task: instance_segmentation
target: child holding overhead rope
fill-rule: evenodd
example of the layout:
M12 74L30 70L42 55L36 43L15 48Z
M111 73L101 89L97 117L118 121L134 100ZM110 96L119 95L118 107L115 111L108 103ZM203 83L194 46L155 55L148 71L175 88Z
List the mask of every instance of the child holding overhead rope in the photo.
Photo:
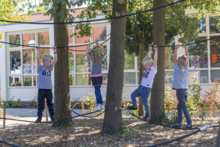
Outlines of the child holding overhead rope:
M53 47L54 53L54 58L49 54L47 54L43 55L42 59L43 65L41 65L40 60L40 56L39 54L40 48L38 45L37 50L37 64L39 77L38 88L38 102L37 106L38 110L37 114L38 116L37 120L34 122L39 123L40 123L42 119L42 112L44 111L44 107L45 99L46 98L48 109L49 107L49 112L52 123L53 122L57 120L54 117L54 109L52 99L53 101L52 88L51 73L57 61L56 47Z
M152 60L151 55L152 47L153 46L149 45L149 49L148 56L144 58L142 62L144 66L145 70L143 75L141 84L131 95L131 97L133 105L128 107L127 109L130 110L137 110L137 108L136 97L140 96L142 97L142 101L145 108L146 113L143 119L144 120L149 120L150 114L150 112L148 104L148 98L151 92L151 87L152 89L153 82L155 75L157 72L157 53L158 55L157 50L158 48L155 44L154 49L155 51L154 56L154 60Z
M102 109L105 109L105 105L104 107L101 93L102 77L102 71L101 73L102 67L102 60L104 57L105 51L103 47L98 43L98 40L96 40L96 44L101 50L102 51L101 56L97 51L93 50L89 51L89 49L91 45L89 42L89 46L88 44L86 51L86 55L89 61L91 60L92 65L91 66L91 78L93 86L94 86L96 98L96 106L94 107L94 111L98 111Z
M177 52L180 45L176 45L174 55L174 77L173 84L172 86L175 91L176 89L177 100L178 98L178 104L177 108L178 112L178 116L177 123L172 126L174 128L181 128L182 118L182 110L186 118L187 124L187 125L182 128L185 129L193 129L192 121L191 120L186 104L186 102L188 94L187 90L188 88L188 77L189 61L188 48L185 44L184 46L185 50L185 55L180 55L177 59Z

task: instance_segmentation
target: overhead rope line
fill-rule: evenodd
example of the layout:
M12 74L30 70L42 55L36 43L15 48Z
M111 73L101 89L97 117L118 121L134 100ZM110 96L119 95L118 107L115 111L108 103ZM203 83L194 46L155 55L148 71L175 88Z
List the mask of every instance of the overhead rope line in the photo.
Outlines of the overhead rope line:
M76 45L72 46L58 47L55 48L59 49L64 49L62 48L67 49L68 47L68 50L75 51L87 51L85 50L77 50L69 49L69 47L77 47L86 46L89 44L84 44L82 45ZM20 44L13 43L9 42L0 41L0 43L9 44L19 46L28 47L37 48L37 46L28 45ZM43 49L51 49L54 47L40 47ZM108 39L104 41L104 42L99 45L101 45L105 43L109 40L111 39L109 37ZM97 46L93 48L90 50L97 48ZM107 35L103 37L106 37L110 35L110 34ZM95 42L95 41L91 43L90 44L94 44Z
M190 45L199 43L204 42L209 40L218 39L220 38L220 36L219 36L217 37L216 37L209 39L199 41L186 44L186 45ZM134 41L145 45L145 46L150 45L145 43L135 39L131 37L124 34L123 34L125 37L130 39ZM157 46L160 47L176 47L173 45L171 46ZM183 46L185 45L181 45L179 46Z
M106 18L100 19L87 20L83 21L68 22L64 22L48 23L32 22L24 22L14 21L0 20L2 22L12 23L25 24L69 24L80 23L93 22L98 21L109 20L113 19L126 17L139 14L145 13L147 12L156 10L167 7L168 6L169 6L182 2L187 0L179 0L181 1L177 1L169 4L154 8L152 8L148 10L135 13L133 13L125 15L118 16Z

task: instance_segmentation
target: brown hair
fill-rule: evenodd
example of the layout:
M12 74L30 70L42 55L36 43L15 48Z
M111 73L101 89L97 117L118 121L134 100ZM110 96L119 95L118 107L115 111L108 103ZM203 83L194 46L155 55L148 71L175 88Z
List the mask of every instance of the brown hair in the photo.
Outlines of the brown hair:
M97 63L102 61L102 60L99 53L97 51L93 50L88 53L91 59L92 63L96 62Z
M180 55L178 58L178 62L179 62L181 66L185 66L187 62L188 59L186 55Z

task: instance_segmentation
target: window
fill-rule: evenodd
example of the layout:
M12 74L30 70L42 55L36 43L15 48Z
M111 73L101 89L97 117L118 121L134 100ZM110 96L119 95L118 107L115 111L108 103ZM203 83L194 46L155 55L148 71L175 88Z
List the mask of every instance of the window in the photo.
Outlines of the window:
M194 44L188 46L189 58L189 69L202 68L208 68L208 52L207 41L203 42L202 42ZM199 37L199 38L192 42L197 42L202 40L206 40L208 38L206 37Z
M88 61L87 56L85 54L86 46L83 46L79 47L75 47L76 51L76 72L90 72L90 65Z
M188 73L189 77L188 78L189 84L196 84L203 83L207 83L209 82L208 77L208 70L190 70Z
M9 61L10 65L10 74L21 74L21 52L19 51L11 51L10 54L10 63Z
M165 84L172 84L173 82L173 76L174 72L172 71L166 71L165 74Z
M220 67L220 38L214 39L211 38L219 37L220 37L220 36L212 36L209 38L213 40L210 41L210 54L211 54L210 56L211 60L210 58L211 67Z
M73 30L71 29L69 29L68 32L69 43L73 43L73 37L69 37L73 34Z
M136 84L136 73L124 73L124 84Z
M36 52L35 48L30 48L25 47L16 49L14 49L11 51L9 51L9 57L10 55L9 62L10 66L9 67L10 74L9 75L9 86L37 86L38 79L37 72ZM27 45L30 40L35 40L35 34L36 34L40 35L37 32L35 33L22 34L22 44ZM40 59L42 59L42 56L45 54L50 54L50 50L48 49L42 48L40 51ZM41 36L42 34L43 36L42 40L45 41L45 37L46 38L50 37L48 32L41 32ZM9 35L10 41L12 41L13 43L15 37L20 38L19 35ZM46 43L39 43L44 45L48 43L48 41L44 42ZM47 34L49 35L45 35L45 34ZM39 40L39 35L38 38Z
M49 39L49 32L38 32L38 45L49 45L50 44Z
M135 58L134 54L130 54L125 51L124 67L124 69L135 69Z
M22 34L22 44L24 45L28 45L28 42L32 40L35 40L35 34L33 33L29 33L31 34Z
M105 40L106 38L106 26L102 26L104 27L94 27L93 30L93 41L96 41L94 40L99 39L99 41Z
M220 70L212 70L211 73L211 82L215 82L216 80L220 80Z
M37 66L36 68L35 53L35 49L23 49L22 56L23 54L23 74L36 74L37 72L36 70Z
M90 42L90 37L89 36L83 37L81 39L80 35L76 35L78 36L75 36L75 44L80 44ZM78 30L74 31L77 33L80 31Z
M209 23L210 34L220 33L220 28L217 27L217 25L219 22L220 17L218 16L211 16L209 17L209 21L210 25Z
M79 74L81 75L76 75L76 85L91 85L91 75L89 74Z
M20 44L20 34L15 34L13 35L9 35L9 37L10 43L19 44ZM10 44L10 47L19 47L19 45L16 45Z
M200 28L199 33L206 33L206 18L204 17L200 20L199 24Z
M9 86L22 86L22 78L19 76L15 76L13 77L9 76Z

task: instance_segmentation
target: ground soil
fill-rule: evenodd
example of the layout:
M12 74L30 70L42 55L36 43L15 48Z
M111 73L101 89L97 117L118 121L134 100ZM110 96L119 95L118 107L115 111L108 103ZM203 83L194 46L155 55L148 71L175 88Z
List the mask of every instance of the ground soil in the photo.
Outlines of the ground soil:
M13 144L24 147L32 146L41 147L59 147L63 146L74 147L139 147L148 146L168 141L190 133L196 130L178 130L170 128L150 124L133 117L129 117L123 118L123 124L126 128L128 130L124 133L116 135L102 135L101 132L103 120L103 117L91 118L81 118L73 118L74 126L68 127L53 128L51 124L35 124L20 126L16 126L12 128L2 129L0 131L0 140ZM203 132L200 132L187 138L162 146L163 147L214 147L218 129L218 127L214 127L216 128L211 128ZM200 118L192 118L194 127L197 127L206 124L211 124L218 121L218 118L207 117L206 121L202 122ZM0 147L6 147L6 145L0 144ZM12 116L7 118L13 118ZM17 116L16 119L20 119Z

